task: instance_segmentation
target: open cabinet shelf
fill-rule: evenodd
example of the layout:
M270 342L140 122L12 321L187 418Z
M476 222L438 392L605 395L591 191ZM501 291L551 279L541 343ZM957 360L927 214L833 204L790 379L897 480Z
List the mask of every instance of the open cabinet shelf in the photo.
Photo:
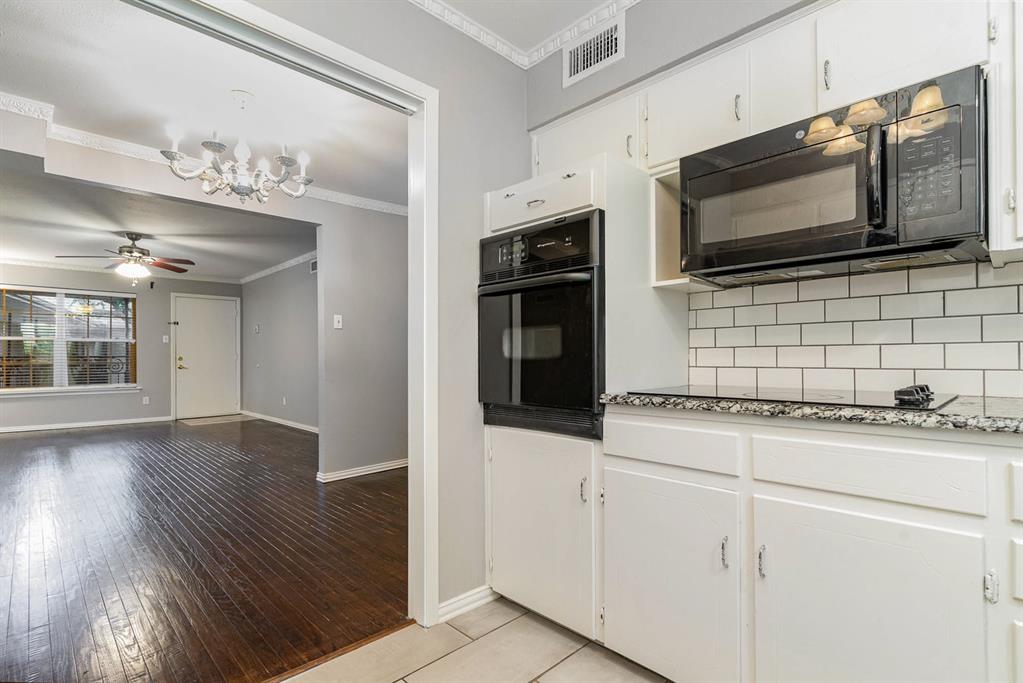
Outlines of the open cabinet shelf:
M651 178L652 224L651 228L652 248L652 287L690 292L709 291L716 288L705 283L692 279L681 272L681 256L680 235L681 223L680 192L680 177L677 168Z

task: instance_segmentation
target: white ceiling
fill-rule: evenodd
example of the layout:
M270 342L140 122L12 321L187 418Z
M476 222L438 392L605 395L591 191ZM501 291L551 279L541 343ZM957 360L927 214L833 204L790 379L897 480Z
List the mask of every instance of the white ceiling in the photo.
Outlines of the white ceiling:
M569 26L602 5L606 4L607 0L447 0L447 4L470 19L521 50L527 52L563 29Z
M169 129L180 128L185 134L180 151L198 158L199 144L218 128L222 141L233 147L239 133L244 134L253 150L253 161L279 153L281 144L287 143L292 157L304 149L312 158L308 170L317 187L404 205L407 197L407 119L398 113L117 0L66 2L30 0L3 0L0 11L0 91L55 105L54 123L158 149L170 147ZM246 111L239 112L229 92L241 88L256 95Z
M54 259L57 254L104 255L104 249L114 250L128 241L123 238L124 231L140 232L148 236L139 245L151 250L154 256L191 259L198 265L188 268L190 277L238 280L316 249L315 224L211 205L127 192L44 173L38 160L9 153L0 154L0 260L40 262L100 269L109 263L96 259ZM165 272L154 270L161 277Z

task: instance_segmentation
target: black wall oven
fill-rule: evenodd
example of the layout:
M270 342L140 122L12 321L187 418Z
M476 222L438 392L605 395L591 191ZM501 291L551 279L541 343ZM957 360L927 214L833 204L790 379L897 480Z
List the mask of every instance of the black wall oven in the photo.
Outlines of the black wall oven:
M479 399L483 403L485 423L600 438L602 409L598 399L604 388L603 211L598 210L487 238L480 242L479 329Z
M875 97L807 120L739 140L680 160L682 219L682 270L724 286L986 258L984 80L979 66Z

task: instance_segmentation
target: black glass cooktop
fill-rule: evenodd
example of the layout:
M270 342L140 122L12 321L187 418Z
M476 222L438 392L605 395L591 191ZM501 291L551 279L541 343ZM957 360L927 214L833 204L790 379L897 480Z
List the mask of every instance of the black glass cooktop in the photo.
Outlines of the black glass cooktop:
M725 398L793 402L815 404L885 408L931 411L939 409L957 398L956 394L935 394L927 403L920 405L907 405L897 402L893 392L873 391L849 391L818 389L798 389L742 386L684 385L671 387L627 392L636 395L647 395L700 398Z

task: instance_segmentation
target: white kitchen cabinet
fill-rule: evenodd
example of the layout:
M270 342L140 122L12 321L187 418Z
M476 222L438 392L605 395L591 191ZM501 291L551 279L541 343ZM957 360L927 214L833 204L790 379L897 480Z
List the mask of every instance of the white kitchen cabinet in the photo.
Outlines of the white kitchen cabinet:
M534 174L539 175L601 153L607 153L611 158L635 165L640 154L639 125L639 96L632 96L612 101L579 117L571 119L538 133L535 137L535 155Z
M489 501L491 568L491 585L496 592L588 637L595 636L595 528L594 499L600 488L595 485L595 444L591 441L532 431L488 426L489 452Z
M816 111L816 44L815 17L811 15L792 22L754 40L749 44L750 58L750 107L751 133L754 134L789 124L813 116Z
M602 206L605 183L603 166L595 166L584 161L541 176L536 176L512 186L486 193L484 197L485 211L485 232L496 232L537 222L551 217Z
M827 111L988 60L988 5L982 0L952 0L937 2L930 0L844 0L817 12L818 111Z
M984 575L985 549L981 535L754 495L753 514L755 533L755 625L756 681L986 681L986 606L980 578Z
M654 84L647 90L647 142L648 146L647 165L653 167L676 162L681 157L726 143L747 135L750 129L749 108L749 74L748 51L744 45L714 57Z
M738 496L735 492L608 467L605 471L605 548L605 610L604 641L606 646L680 683L688 681L733 681L739 678L739 563Z

